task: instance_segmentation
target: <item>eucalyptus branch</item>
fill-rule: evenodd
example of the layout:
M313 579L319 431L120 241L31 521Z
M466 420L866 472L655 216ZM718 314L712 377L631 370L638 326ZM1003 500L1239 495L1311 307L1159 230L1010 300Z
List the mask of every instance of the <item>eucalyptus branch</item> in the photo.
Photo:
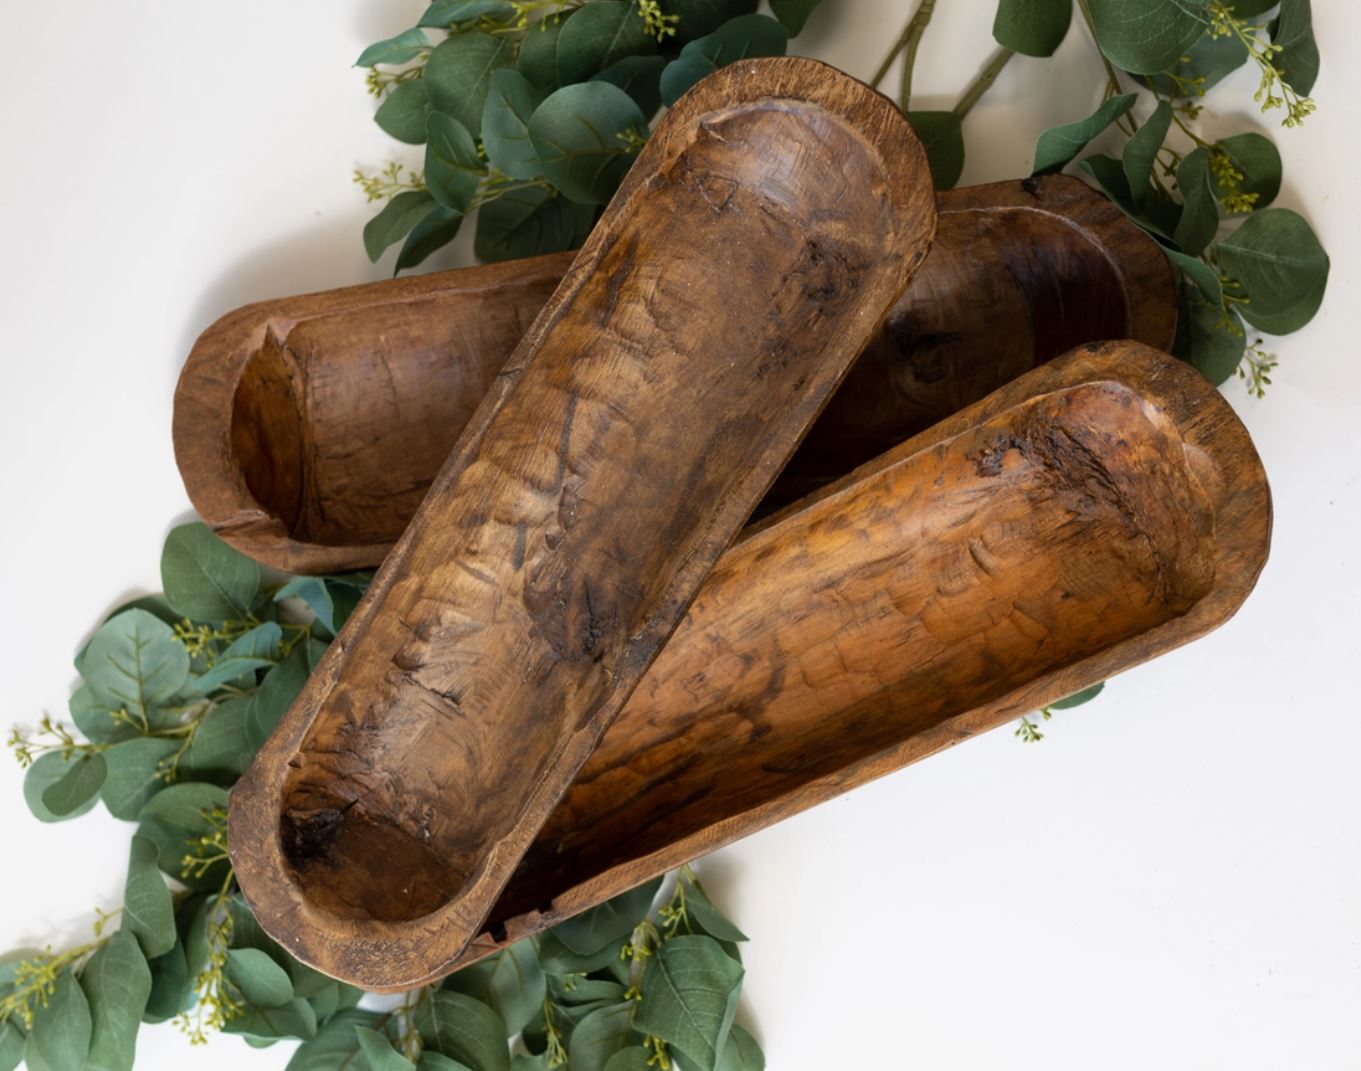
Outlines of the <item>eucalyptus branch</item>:
M905 113L909 107L912 80L917 53L922 37L934 11L936 0L921 0L920 6L910 21L905 34L905 55L903 65L899 103Z
M1006 48L1000 48L994 54L956 104L953 111L961 120L965 117L994 83L1001 72L1015 54L1013 50Z
M918 43L932 14L936 0L921 0L920 5L880 64L870 82L871 87L877 88L898 56L911 45L911 53L904 72L902 103L906 111L907 91L910 85L912 63L915 59L916 46L913 42Z

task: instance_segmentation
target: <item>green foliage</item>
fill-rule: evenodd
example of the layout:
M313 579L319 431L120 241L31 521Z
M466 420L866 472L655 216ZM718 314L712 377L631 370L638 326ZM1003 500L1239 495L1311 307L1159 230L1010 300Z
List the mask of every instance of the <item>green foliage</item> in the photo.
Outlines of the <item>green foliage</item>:
M1238 309L1245 320L1261 330L1277 335L1295 331L1310 321L1321 303L1329 271L1330 261L1305 219L1289 209L1272 208L1253 213L1238 229L1218 243L1218 262L1223 272L1238 283L1244 298Z
M926 152L934 186L937 190L954 188L963 170L965 153L962 130L963 118L954 111L913 111L906 114Z
M1207 22L1203 1L1191 0L1087 0L1097 41L1106 57L1117 66L1132 73L1152 74L1164 71L1177 62L1206 30Z
M189 523L173 529L167 538L161 560L161 575L167 600L177 613L197 621L220 622L230 618L246 618L250 613L260 585L260 569L256 563L220 540L203 523Z
M386 202L364 228L365 251L374 262L400 242L395 271L416 267L455 238L466 215L479 210L474 252L480 260L493 261L560 251L580 245L595 219L594 207L608 202L647 137L649 118L705 74L744 57L784 54L788 37L799 32L819 0L776 0L773 18L755 14L756 0L516 0L436 0L412 28L370 46L360 57L370 93L381 98L375 117L379 127L400 142L429 145L423 171L410 173L394 162L375 175L356 170L355 179L370 201Z
M993 35L999 44L1025 55L1039 57L1051 56L1062 42L1068 31L1072 15L1073 0L999 0L993 27Z
M635 1023L651 1035L662 1038L702 1071L715 1071L732 1026L744 971L713 938L701 935L681 935L666 943L649 962L641 982L648 999L639 1008Z
M79 975L79 985L87 1000L92 1022L90 1048L83 1065L84 1071L130 1071L133 1067L137 1035L152 987L152 976L142 949L131 933L125 930L117 933L92 956Z
M1076 122L1043 131L1036 144L1033 174L1039 175L1059 171L1076 157L1092 139L1104 131L1115 121L1129 111L1137 98L1137 94L1131 93L1112 97L1103 102L1091 115Z
M546 177L563 196L583 204L604 204L622 179L645 135L645 118L628 93L606 82L590 81L566 86L549 95L531 116L527 131Z
M785 55L789 31L777 21L761 14L750 14L731 19L709 34L686 44L677 58L662 71L660 82L661 97L666 104L673 104L695 83L723 66L748 58Z

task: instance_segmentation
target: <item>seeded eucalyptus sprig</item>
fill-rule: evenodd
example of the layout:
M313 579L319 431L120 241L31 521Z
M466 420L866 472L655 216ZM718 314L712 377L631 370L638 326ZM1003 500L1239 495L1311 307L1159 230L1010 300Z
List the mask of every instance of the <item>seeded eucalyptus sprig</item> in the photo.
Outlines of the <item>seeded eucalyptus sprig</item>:
M365 248L373 261L401 240L395 271L415 266L455 237L465 217L478 209L475 254L485 262L572 249L581 243L647 137L650 118L706 74L743 57L781 55L819 0L774 0L775 19L756 13L757 0L433 0L416 26L366 48L358 59L370 93L381 100L374 120L399 142L426 146L423 170L413 172L393 162L375 175L357 169L354 178L369 200L387 202L364 229Z
M1205 96L1230 73L1249 63L1257 67L1258 87L1252 96L1263 114L1290 128L1300 126L1316 108L1310 94L1320 67L1308 0L1076 0L1076 7L1106 72L1099 105L1091 115L1040 134L1035 147L1034 174L1052 173L1074 165L1163 248L1179 277L1179 329L1174 352L1219 385L1236 374L1261 398L1277 362L1247 330L1276 335L1288 334L1309 323L1323 299L1330 260L1304 217L1288 209L1269 207L1282 186L1282 158L1271 140L1255 130L1207 141L1192 125L1204 109ZM924 140L938 188L956 184L965 160L962 120L1013 55L1050 56L1068 35L1075 0L999 0L992 32L1001 47L952 111L918 112L910 109L911 62L936 4L923 0L877 74L881 80L900 51L905 51L902 105ZM1095 153L1078 160L1092 139L1113 128L1125 141L1117 155Z
M140 1024L172 1021L197 1045L219 1032L240 1034L255 1048L292 1038L303 1042L288 1065L291 1071L537 1071L620 1071L674 1067L690 1071L762 1071L761 1049L731 1018L743 978L736 942L746 939L713 905L691 871L682 871L660 910L653 911L659 880L405 997L388 1011L356 1007L364 993L302 965L262 931L240 895L227 851L227 793L299 691L371 579L368 574L267 580L254 562L228 547L200 523L172 530L160 563L165 595L145 597L119 609L102 624L75 661L82 680L69 704L73 725L45 717L36 733L13 732L9 745L27 771L23 793L36 818L50 822L75 818L101 803L115 816L135 823L121 910L98 913L91 942L0 962L0 1071L11 1071L20 1061L52 1071L130 1071ZM671 985L675 973L686 972L685 985Z

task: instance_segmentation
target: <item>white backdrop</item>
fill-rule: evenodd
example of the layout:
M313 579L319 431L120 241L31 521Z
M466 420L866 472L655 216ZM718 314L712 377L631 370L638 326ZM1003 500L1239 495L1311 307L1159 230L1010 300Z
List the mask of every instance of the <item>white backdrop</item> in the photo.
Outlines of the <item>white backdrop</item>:
M1273 487L1277 520L1272 559L1246 608L1216 635L1115 680L1094 705L1055 717L1042 744L1024 746L1002 729L773 828L705 861L700 873L750 936L744 1018L763 1042L773 1071L861 1068L1357 1068L1361 1046L1361 703L1357 702L1361 401L1349 315L1357 305L1356 110L1361 81L1347 48L1361 33L1356 4L1317 0L1314 12L1325 65L1314 94L1321 110L1298 131L1273 130L1287 163L1281 204L1308 214L1333 258L1331 293L1310 328L1274 346L1282 365L1264 402L1227 389L1262 452ZM7 574L1 645L7 722L65 713L74 649L101 614L130 592L157 588L160 541L188 509L169 443L171 396L178 368L196 335L218 315L247 301L385 277L391 267L365 261L359 231L370 210L348 180L354 165L381 166L395 147L370 121L372 105L350 63L362 46L414 22L421 0L240 0L231 6L184 3L8 3L0 11L0 130L3 140L5 386L0 391L0 559ZM71 939L120 894L129 828L100 812L66 825L42 826L26 814L16 765L0 761L3 868L0 949ZM1099 64L1076 24L1054 60L1015 59L968 121L965 184L1027 174L1035 134L1087 114L1100 92ZM919 56L916 107L948 107L990 51L991 0L941 4ZM893 0L826 0L795 48L867 77L906 18L909 5ZM139 1068L282 1068L287 1046L256 1054L231 1037L192 1052L171 1027L144 1031ZM1246 70L1213 94L1203 126L1213 134L1258 125Z

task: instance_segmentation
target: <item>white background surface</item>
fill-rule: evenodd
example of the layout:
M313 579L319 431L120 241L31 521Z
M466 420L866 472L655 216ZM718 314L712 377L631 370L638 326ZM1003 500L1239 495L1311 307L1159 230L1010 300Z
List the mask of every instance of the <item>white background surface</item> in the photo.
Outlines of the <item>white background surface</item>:
M1361 1066L1361 708L1358 558L1361 395L1352 318L1358 301L1357 4L1317 0L1314 14L1324 58L1316 115L1294 132L1254 115L1246 70L1212 94L1203 129L1215 134L1269 124L1287 162L1282 204L1308 214L1333 258L1331 292L1312 326L1274 346L1282 363L1265 402L1226 392L1254 435L1273 484L1277 523L1271 563L1243 612L1215 635L1116 680L1095 705L1055 717L1042 744L1025 747L1002 729L764 832L704 862L701 873L751 937L743 1016L763 1042L772 1071L878 1068L1353 1068ZM132 591L155 590L162 535L188 508L170 450L171 395L179 365L197 334L218 315L248 301L385 277L363 257L359 232L370 211L348 179L354 165L381 166L396 146L371 123L372 104L350 63L362 46L413 23L421 0L242 0L229 6L148 0L130 4L5 2L0 13L0 99L4 381L0 393L0 558L6 578L0 642L7 722L64 714L74 649L101 614ZM130 829L99 811L69 825L41 826L25 812L17 766L0 761L0 949L82 934L94 905L117 905ZM1085 116L1100 94L1098 60L1077 24L1054 60L1016 59L968 120L965 184L1027 174L1034 137L1043 127ZM914 107L949 107L990 51L991 2L943 2L921 48ZM867 77L907 17L907 4L885 0L827 0L795 47ZM169 1026L143 1031L139 1068L282 1068L287 1046L256 1054L231 1037L194 1052Z

